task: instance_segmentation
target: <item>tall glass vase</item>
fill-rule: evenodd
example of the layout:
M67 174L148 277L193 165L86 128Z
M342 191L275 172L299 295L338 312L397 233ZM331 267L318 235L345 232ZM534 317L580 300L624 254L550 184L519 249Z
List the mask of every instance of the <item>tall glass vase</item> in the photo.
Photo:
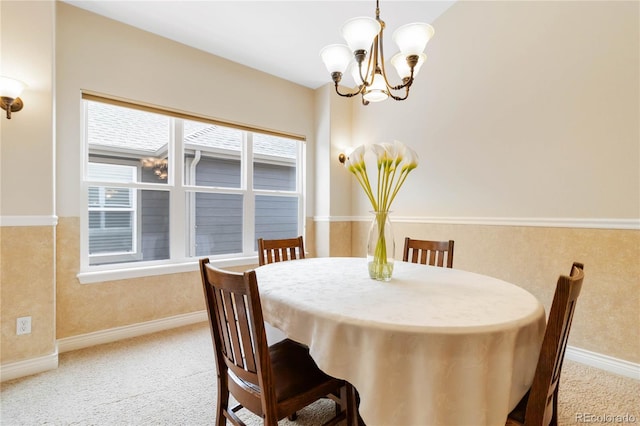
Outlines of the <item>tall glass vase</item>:
M382 211L378 212L372 212L374 217L369 229L367 248L367 259L369 274L372 279L384 281L389 281L392 275L394 264L395 245L392 227L389 217L389 211Z

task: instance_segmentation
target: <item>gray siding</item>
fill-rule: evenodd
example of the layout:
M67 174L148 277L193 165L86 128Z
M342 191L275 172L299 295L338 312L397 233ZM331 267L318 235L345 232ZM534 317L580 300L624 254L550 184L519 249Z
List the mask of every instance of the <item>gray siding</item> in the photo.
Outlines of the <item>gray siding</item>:
M280 190L295 191L296 187L296 171L295 167L270 164L260 163L254 163L254 189L271 190Z
M256 196L256 205L255 232L256 238L274 239L291 238L299 235L298 228L298 197L266 196Z
M141 218L140 227L141 243L141 250L144 261L166 259L170 259L169 221L169 207L170 195L168 191L141 190L139 193L139 202Z
M243 236L242 231L243 207L243 196L238 194L219 194L195 193L196 215L196 255L198 256L233 253L241 253Z
M202 158L196 166L196 180L195 184L199 186L225 187L230 188L239 188L241 184L241 169L239 160L232 160L209 158Z

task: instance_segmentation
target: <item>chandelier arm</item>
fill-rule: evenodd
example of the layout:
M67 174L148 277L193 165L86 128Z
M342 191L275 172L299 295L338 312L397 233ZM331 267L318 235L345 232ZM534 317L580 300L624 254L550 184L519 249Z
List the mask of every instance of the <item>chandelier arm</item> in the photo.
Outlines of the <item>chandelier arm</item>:
M390 92L389 91L389 96L393 99L397 101L402 101L407 99L409 95L410 84L407 86L406 87L405 95L404 97L398 96L395 95Z
M381 20L382 28L379 34L379 49L381 60L381 73L384 79L385 84L387 88L387 91L392 98L398 100L402 100L406 99L406 95L403 99L397 99L393 94L392 96L391 91L395 91L410 87L414 79L413 74L415 68L411 67L411 74L409 78L405 78L402 83L395 86L393 86L389 83L384 62L383 41L383 36L384 24Z
M338 86L344 71L332 71L331 75L335 85L335 91L339 96L349 98L361 94L362 105L367 105L371 102L377 102L389 97L397 101L407 100L410 89L414 81L417 66L426 59L423 54L410 54L405 57L406 63L409 69L403 68L401 64L398 64L400 78L402 82L397 85L390 85L384 61L384 52L383 33L386 26L384 21L380 19L379 0L376 0L376 21L380 24L380 29L373 39L370 48L366 67L363 67L364 60L367 55L367 50L358 48L353 53L358 68L357 72L353 71L353 77L356 81L359 77L361 82L354 91L341 93ZM396 95L392 93L404 90L404 95ZM370 100L365 99L365 95L370 95ZM376 80L378 73L383 76ZM327 69L335 65L328 64ZM431 28L431 33L428 37L434 34Z
M365 86L363 85L359 85L359 90L355 92L351 92L343 93L340 92L338 87L338 83L335 83L335 89L336 93L340 96L349 98L355 96L362 93Z
M383 32L385 27L385 23L379 19L379 15L375 18L381 23L381 29L378 36L376 36L375 40L377 49L376 50L376 65L379 67L384 80L387 91L396 90L389 83L387 78L385 66L384 62L383 39ZM378 54L377 56L379 50L380 61L378 61ZM377 9L377 16L379 12ZM377 63L380 62L380 64Z
M369 86L373 83L373 78L371 82L367 81L366 77L368 77L372 69L372 61L374 57L375 52L377 52L376 43L377 35L370 49L373 49L372 54L370 54L367 62L367 66L365 74L362 73L362 64L365 54L364 56L364 52L361 57L363 59L359 59L356 54L356 60L358 64L358 72L362 83L357 86L364 86L360 88L360 92L362 92L364 88Z
M376 38L376 42L379 47L380 58L383 58L379 61L380 63L380 70L384 79L384 83L387 87L387 91L389 94L389 96L397 101L402 101L406 99L409 94L409 88L413 82L413 67L411 67L411 75L407 78L403 78L401 83L395 86L393 86L389 83L389 79L387 77L387 71L384 64L384 44L382 34L384 30L384 22L380 21L382 28L379 35ZM407 95L403 98L395 96L390 92L393 90L400 90L405 88L407 89ZM376 54L376 64L378 61L378 57ZM380 38L378 42L378 37Z
M396 86L390 87L392 86L388 86L389 90L396 90L394 91L400 90L405 88L407 89L411 86L414 81L413 72L411 69L411 73L410 77L406 77L403 79L403 83Z

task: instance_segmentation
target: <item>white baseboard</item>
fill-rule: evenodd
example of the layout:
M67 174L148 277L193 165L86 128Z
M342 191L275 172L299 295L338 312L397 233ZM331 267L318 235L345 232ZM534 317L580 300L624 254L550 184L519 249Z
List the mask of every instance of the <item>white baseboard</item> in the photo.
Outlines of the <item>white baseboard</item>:
M565 353L565 358L574 361L613 373L638 380L640 380L640 364L630 362L605 355L574 347L568 346Z
M29 359L0 366L0 382L2 382L51 370L58 368L58 352L41 357Z
M58 340L57 351L53 354L0 366L0 382L26 376L58 368L58 353L66 352L121 340L197 323L207 321L207 314L205 310L197 312L121 327L86 334ZM640 364L635 363L574 347L568 346L564 357L571 360L616 374L640 380Z
M57 340L57 349L54 354L3 365L0 366L0 381L4 381L27 376L58 368L58 354L70 351L144 335L201 322L208 321L206 310L196 312L125 326Z
M75 336L58 340L58 349L59 353L85 348L101 344L109 343L125 339L144 335L201 322L207 321L207 314L205 310L200 311L131 325Z

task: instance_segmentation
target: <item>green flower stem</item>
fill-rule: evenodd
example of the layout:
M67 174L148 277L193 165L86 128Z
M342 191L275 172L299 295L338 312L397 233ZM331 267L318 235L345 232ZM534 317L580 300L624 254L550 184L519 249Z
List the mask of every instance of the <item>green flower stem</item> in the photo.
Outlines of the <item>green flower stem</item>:
M391 275L392 265L388 262L387 253L387 247L385 233L385 227L389 212L387 211L377 211L379 212L374 212L378 230L376 242L373 254L373 259L369 266L370 274L371 277L377 279L388 280Z

